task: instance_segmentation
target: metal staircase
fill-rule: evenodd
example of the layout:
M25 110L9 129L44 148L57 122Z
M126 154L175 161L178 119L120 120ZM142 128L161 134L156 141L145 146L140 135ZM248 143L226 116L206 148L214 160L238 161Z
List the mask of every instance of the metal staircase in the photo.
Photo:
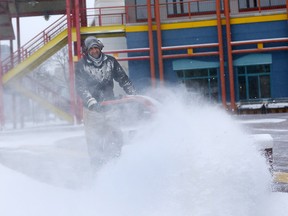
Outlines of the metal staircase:
M60 118L73 124L73 116L70 112L69 107L69 101L62 99L66 103L59 103L59 97L53 89L42 85L35 80L31 80L28 75L30 73L38 66L49 58L62 48L67 44L67 26L66 15L60 18L46 29L37 35L8 58L4 59L2 63L2 69L3 73L2 80L3 86L8 86L15 91L31 99ZM45 88L45 91L48 91L54 100L50 101L39 94L35 89L39 89L40 88ZM34 89L30 87L34 85Z

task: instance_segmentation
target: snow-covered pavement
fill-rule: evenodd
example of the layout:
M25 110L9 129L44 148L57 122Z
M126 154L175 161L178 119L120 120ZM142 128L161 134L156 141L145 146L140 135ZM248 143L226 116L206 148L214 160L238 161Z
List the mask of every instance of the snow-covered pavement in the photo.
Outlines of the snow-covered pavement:
M286 216L288 211L288 193L272 192L272 178L265 161L249 138L252 128L247 131L247 125L251 119L236 119L228 115L223 111L205 104L201 104L190 107L184 106L174 98L173 103L164 103L163 110L151 124L142 129L133 139L129 145L124 146L120 157L110 162L95 174L90 166L85 141L83 126L71 126L36 129L16 132L3 131L0 135L0 216L90 216L94 215L107 216L173 216L177 215L186 216L269 216L273 215Z

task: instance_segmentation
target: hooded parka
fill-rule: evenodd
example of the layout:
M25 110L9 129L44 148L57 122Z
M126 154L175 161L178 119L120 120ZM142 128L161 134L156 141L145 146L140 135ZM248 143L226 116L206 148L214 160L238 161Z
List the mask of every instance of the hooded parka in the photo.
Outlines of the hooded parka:
M113 80L119 83L120 87L122 87L126 93L126 94L131 95L136 94L135 89L127 75L124 70L119 63L114 57L101 53L100 58L96 61L92 59L89 55L85 55L76 65L75 76L77 94L82 98L84 107L89 107L89 102L92 99L96 99L97 102L114 99L115 98L113 88L114 88L114 84Z

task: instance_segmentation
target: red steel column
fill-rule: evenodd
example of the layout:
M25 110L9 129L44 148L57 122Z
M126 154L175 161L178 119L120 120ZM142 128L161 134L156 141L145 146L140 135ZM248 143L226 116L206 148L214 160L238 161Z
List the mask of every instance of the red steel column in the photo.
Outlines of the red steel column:
M81 20L80 19L80 15L79 10L80 12L79 4L79 0L75 0L75 16L74 20L75 19L76 34L76 38L77 42L76 40L77 51L77 55L78 61L81 57L81 41L80 28L80 24ZM74 84L74 79L73 82Z
M149 0L147 0L147 10L148 28L148 37L149 43L150 65L151 83L152 87L154 87L156 86L155 79L155 61L154 50L153 35L152 22L151 5L151 1Z
M224 0L224 8L226 23L226 32L227 42L228 60L228 67L229 77L230 91L231 109L233 111L235 111L236 107L235 101L235 97L234 80L233 61L232 53L231 36L230 16L229 5L229 0Z
M81 26L83 26L87 27L87 13L86 4L86 0L80 0L80 4L79 2L80 7L81 11L80 9L81 22Z
M71 9L70 0L66 0L66 8L67 24L67 28L68 46L68 58L69 65L70 89L70 110L71 114L75 116L75 100L74 76L74 70L73 59L72 40L72 36L71 13Z
M220 70L220 76L221 88L221 92L222 104L225 109L227 108L226 97L225 78L224 61L223 42L222 28L221 19L221 2L220 0L216 0L216 5L217 23L218 38L219 48L219 52Z
M17 46L18 54L17 52L18 56L18 60L17 63L20 63L21 61L21 53L20 55L21 49L20 51L21 46L21 42L20 29L21 28L20 25L20 19L18 15L16 18L16 23L17 31L16 35L17 33ZM14 63L12 65L14 68ZM13 51L12 52L13 54Z
M165 84L163 83L164 79L164 73L163 64L162 47L162 39L161 30L160 13L159 0L155 0L155 17L157 29L157 33L158 55L159 72L159 76L160 84Z
M76 36L76 45L77 57L77 61L79 61L81 57L81 37L80 28L83 25L87 26L87 17L86 10L87 12L86 5L85 3L84 5L85 7L84 8L80 8L81 7L79 6L84 4L80 4L79 0L75 0L75 18ZM77 124L81 122L82 118L82 104L77 100L77 96L74 90L74 99L75 101L74 106L74 110ZM76 89L75 88L75 75L73 72L73 76L71 81L73 84L73 89ZM85 13L85 17L82 15L80 14ZM81 13L80 10L80 9L81 9ZM81 22L81 26L80 25Z

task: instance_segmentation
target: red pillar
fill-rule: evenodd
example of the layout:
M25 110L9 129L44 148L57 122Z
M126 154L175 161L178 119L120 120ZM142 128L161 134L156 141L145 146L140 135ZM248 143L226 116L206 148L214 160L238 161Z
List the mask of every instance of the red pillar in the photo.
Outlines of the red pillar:
M220 0L216 0L216 5L217 23L218 40L219 46L219 52L220 70L220 74L221 90L221 94L222 104L225 109L227 108L226 98L225 79L224 61L223 42L222 28L221 17L221 2Z
M78 60L82 57L81 50L81 43L80 22L82 26L83 24L87 27L87 23L86 16L80 15L83 13L87 14L86 13L86 4L84 4L85 8L80 8L80 5L82 5L79 0L75 0L75 17L74 17L76 32L76 44L75 42L76 48L76 52ZM74 89L75 105L74 109L75 111L75 115L77 123L80 123L82 119L82 103L78 100ZM71 82L75 83L75 76L74 73L71 81ZM73 88L75 89L75 84ZM80 13L80 9L81 9L81 13Z
M87 24L87 13L86 4L86 0L80 0L80 4L79 2L80 7L81 11L80 9L81 22L81 26L85 26L86 28Z
M227 42L228 60L228 68L229 76L230 92L231 110L234 111L236 110L235 96L234 79L233 62L232 51L231 38L230 17L229 2L228 0L224 0L224 7L226 23L226 32Z
M150 61L150 67L151 83L152 87L154 87L156 86L155 79L155 63L154 48L153 37L152 22L151 5L151 1L149 0L147 0L147 10L148 28L149 47Z
M75 19L76 35L76 41L77 53L78 61L81 57L81 43L80 26L80 22L83 20L80 20L80 10L79 5L80 7L79 0L75 0L75 16L74 21Z
M20 52L21 44L21 40L20 27L21 29L20 24L20 19L17 15L16 19L17 33L17 42L18 58L18 63L22 62L21 61L21 56Z
M73 59L72 40L72 26L71 13L71 9L70 0L66 0L66 9L67 23L67 27L68 45L68 58L69 65L70 89L70 110L72 115L75 116L75 97L74 78L74 70Z
M164 74L163 63L162 46L162 41L161 26L160 15L159 0L155 0L155 17L157 28L157 36L158 52L158 56L159 72L159 76L160 84L164 84Z

